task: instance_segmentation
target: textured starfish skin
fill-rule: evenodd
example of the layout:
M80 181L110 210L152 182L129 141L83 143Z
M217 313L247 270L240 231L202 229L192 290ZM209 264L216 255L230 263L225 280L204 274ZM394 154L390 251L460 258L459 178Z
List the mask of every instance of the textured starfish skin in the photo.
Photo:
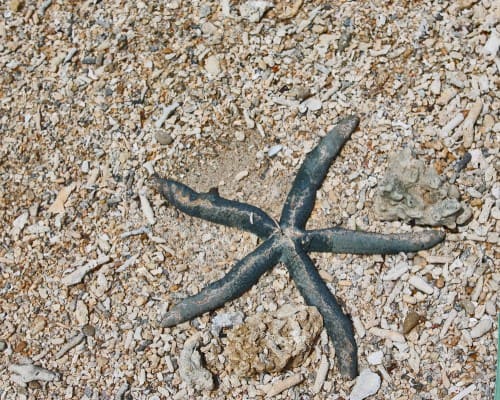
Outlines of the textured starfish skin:
M430 230L413 234L382 234L348 230L338 227L315 230L305 230L306 223L313 209L317 191L321 185L332 162L359 123L358 117L350 116L341 120L306 157L298 172L284 205L279 224L260 209L251 205L221 198L215 190L205 193L199 193L178 182L153 175L159 191L174 206L189 215L224 225L245 230L258 236L263 241L256 249L241 260L221 279L210 284L195 295L183 300L163 316L161 323L163 327L170 327L220 307L225 303L238 297L251 288L263 274L279 262L283 262L287 267L291 277L308 305L317 307L323 317L325 328L334 345L341 374L353 378L358 375L357 348L351 319L347 316L322 279L307 252L322 252L364 254L395 254L401 252L414 252L432 247L444 239L444 234L438 231Z

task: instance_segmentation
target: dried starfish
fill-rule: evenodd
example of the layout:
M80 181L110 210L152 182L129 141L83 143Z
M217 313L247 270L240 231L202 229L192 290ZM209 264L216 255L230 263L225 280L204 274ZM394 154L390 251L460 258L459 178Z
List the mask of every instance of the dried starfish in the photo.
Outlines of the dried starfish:
M413 234L382 234L348 230L338 227L315 230L306 230L305 225L313 209L316 193L325 177L331 163L359 123L359 117L350 116L341 120L306 157L299 170L285 203L279 224L260 209L251 205L221 198L216 189L205 193L199 193L178 182L153 175L159 191L174 206L189 215L213 222L246 230L258 236L263 241L256 249L241 260L221 279L212 283L193 296L186 298L165 314L160 324L165 327L170 327L220 307L225 303L238 297L251 288L263 274L279 262L283 262L307 304L317 307L323 318L327 332L334 345L341 374L353 378L358 374L357 350L352 323L326 285L309 257L308 252L322 252L364 254L393 254L401 252L414 252L432 247L444 239L444 234L438 231L430 230Z

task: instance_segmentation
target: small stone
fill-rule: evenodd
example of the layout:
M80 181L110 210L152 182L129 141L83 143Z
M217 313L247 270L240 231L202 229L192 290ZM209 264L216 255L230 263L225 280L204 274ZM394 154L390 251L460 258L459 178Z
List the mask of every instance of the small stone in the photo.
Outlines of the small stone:
M81 165L81 169L82 173L83 173L87 174L90 170L90 165L88 160L84 160Z
M16 12L20 11L23 5L23 0L11 0L10 5L10 9L12 12Z
M294 86L290 91L288 94L297 100L302 101L306 100L311 94L311 92L309 88L304 86Z
M9 371L14 374L10 376L12 380L20 385L25 387L28 382L35 381L50 381L59 380L59 374L53 372L44 368L36 366L32 364L13 364L8 367Z
M429 88L432 94L437 95L439 95L441 91L441 82L438 76L432 82Z
M88 309L84 302L82 300L78 300L76 306L75 313L75 317L77 321L80 325L84 325L88 323Z
M492 29L490 36L484 46L483 50L486 55L490 55L495 56L497 55L500 48L500 34L497 33L496 29Z
M15 353L23 353L27 347L28 345L26 341L20 341L15 345L13 350L14 350Z
M234 179L235 181L239 181L248 176L248 172L247 170L243 170L236 174Z
M272 2L265 1L261 0L252 0L248 1L241 5L239 9L241 17L250 21L251 22L255 23L259 22L267 10L268 10L274 6Z
M75 189L76 185L74 182L72 183L66 187L62 188L59 192L55 200L49 208L48 211L50 213L62 213L66 210L65 209L64 205L72 191Z
M7 343L3 340L0 340L0 352L2 352L6 350L8 346L7 347Z
M397 343L403 343L406 341L404 337L401 333L394 331L386 329L382 329L377 327L373 327L369 329L369 333L370 333L374 335L383 339L390 340Z
M385 354L381 351L377 351L375 352L370 354L367 358L368 363L371 365L380 365L382 362L384 355Z
M385 176L379 185L379 189L374 201L375 212L381 220L394 220L401 219L408 222L413 221L419 225L446 226L452 229L455 228L460 215L464 210L464 204L456 197L459 195L443 177L439 176L434 166L426 166L423 161L414 158L410 149L406 149L390 157L388 169Z
M212 321L212 332L219 336L220 331L224 328L228 328L239 325L243 322L243 318L244 316L242 312L234 312L230 313L225 313L219 314L214 317Z
M422 318L418 313L411 311L410 311L405 318L403 322L403 334L408 335L406 334L410 333L413 328L418 325L418 324L422 319Z
M160 143L162 145L168 145L172 144L174 139L173 138L169 133L163 130L157 130L155 133L155 137L159 144Z
M379 389L381 384L381 380L379 375L370 371L369 369L364 369L356 379L356 382L349 397L349 400L362 400L376 393Z
M237 141L243 142L245 140L245 136L244 132L240 131L236 131L235 133L235 137Z
M275 145L270 148L269 148L268 152L268 156L271 157L275 156L277 154L282 150L283 146L279 144L277 145Z
M478 338L484 335L485 334L492 328L493 324L492 320L488 317L484 317L486 318L481 319L478 324L471 329L470 335L472 339Z
M309 354L315 342L323 327L322 318L316 308L301 306L297 307L287 304L274 312L262 312L250 317L242 324L227 332L227 343L223 353L227 361L227 368L240 376L250 376L264 372L272 373L299 366Z
M308 110L312 112L320 110L322 107L322 103L320 99L315 97L313 97L304 101L303 103L307 108Z
M199 14L200 18L204 18L209 16L212 12L211 6L208 4L202 4L200 7Z
M198 350L201 340L201 334L197 333L185 342L179 358L179 374L182 380L189 386L197 390L212 390L214 385L212 375L202 364L202 357Z
M82 327L82 333L86 336L94 337L93 336L95 335L95 327L89 324L87 324Z
M434 290L434 288L421 277L416 275L414 275L408 280L409 284L416 288L418 290L424 293L429 295L433 294Z
M213 76L217 76L221 71L220 63L219 61L219 57L216 55L211 55L206 58L205 63L205 69L209 74Z
M405 262L399 262L392 268L383 275L382 280L387 281L385 280L393 281L398 279L402 276L407 272L409 271L409 265Z
M46 322L45 318L41 316L37 316L33 321L33 323L31 331L32 335L35 335L42 331L45 327L46 326Z

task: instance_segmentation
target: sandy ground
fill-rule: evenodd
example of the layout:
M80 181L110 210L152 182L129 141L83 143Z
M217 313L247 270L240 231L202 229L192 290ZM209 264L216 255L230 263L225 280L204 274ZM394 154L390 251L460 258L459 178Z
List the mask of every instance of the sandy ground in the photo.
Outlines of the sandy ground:
M374 215L373 203L391 153L407 148L438 171L447 182L454 182L473 215L468 223L447 231L446 241L429 251L391 256L312 254L313 260L332 290L355 320L360 366L379 375L381 386L369 399L492 399L497 353L500 272L499 265L500 198L499 167L499 2L484 0L391 2L261 1L55 1L7 0L0 3L0 317L0 399L239 399L263 397L285 381L291 383L275 399L348 399L355 382L340 377L332 347L324 331L299 366L246 377L236 375L223 352L231 326L214 335L212 328L214 316L241 311L244 319L288 305L299 307L304 303L282 264L265 274L251 291L219 310L173 328L160 328L156 321L173 304L219 278L238 260L254 249L259 241L252 235L188 217L163 201L148 179L152 170L183 182L202 192L217 186L222 196L260 206L276 219L302 158L342 115L359 114L361 124L334 163L319 193L308 227L338 226L390 233L422 230L403 221L383 222ZM216 384L213 390L199 390L179 374L180 353L188 339L200 333L199 351ZM407 315L420 315L417 325L399 341ZM408 270L394 281L381 278L399 264ZM410 285L415 275L431 285L428 293Z

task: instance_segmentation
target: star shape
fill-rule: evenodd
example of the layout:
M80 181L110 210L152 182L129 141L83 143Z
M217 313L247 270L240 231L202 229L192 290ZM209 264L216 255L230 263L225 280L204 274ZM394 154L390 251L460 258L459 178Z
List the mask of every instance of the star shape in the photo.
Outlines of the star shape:
M326 330L333 343L341 374L354 379L358 373L357 349L352 321L344 312L336 299L320 276L307 252L321 252L363 254L395 254L401 252L414 252L432 247L444 239L444 233L433 230L407 234L383 234L349 230L338 227L310 230L306 230L305 226L314 206L317 191L321 185L332 162L359 123L358 116L348 116L340 121L305 158L298 172L284 205L279 223L255 206L222 198L215 188L206 193L199 193L181 183L153 174L153 178L160 193L174 206L186 214L220 224L245 230L258 236L263 241L255 250L236 263L224 277L210 284L195 295L184 299L165 314L160 322L163 327L170 327L189 320L220 307L249 290L263 274L279 262L285 263L291 277L308 305L317 307L322 316Z

